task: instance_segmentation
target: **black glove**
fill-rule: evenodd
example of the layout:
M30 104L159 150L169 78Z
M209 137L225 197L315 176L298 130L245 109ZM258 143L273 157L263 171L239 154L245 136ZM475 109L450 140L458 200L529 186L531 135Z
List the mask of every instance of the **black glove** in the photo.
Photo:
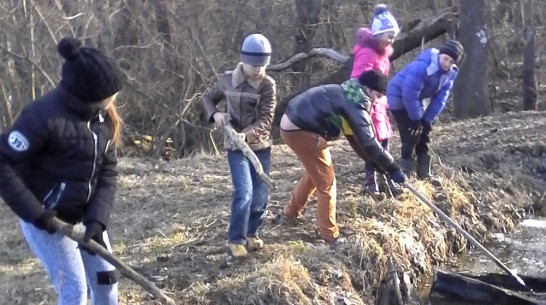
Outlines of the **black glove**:
M432 130L431 122L428 122L423 119L421 121L422 129L422 133L428 135Z
M53 219L57 214L56 210L45 209L43 213L33 222L33 225L39 229L46 231L50 234L52 234L56 232L56 230L53 225Z
M84 235L84 238L83 238L85 242L90 242L88 241L93 240L106 249L107 249L106 245L103 239L103 233L104 229L103 225L98 222L94 221L88 221L88 222L84 224L86 228ZM84 246L80 245L80 248L87 252L91 255L95 255L95 253L88 248Z
M418 136L421 130L421 120L412 120L410 123L410 128L409 126L408 130L412 136Z
M389 177L395 182L400 183L404 183L405 181L405 177L403 172L401 168L397 168L399 169L389 172Z

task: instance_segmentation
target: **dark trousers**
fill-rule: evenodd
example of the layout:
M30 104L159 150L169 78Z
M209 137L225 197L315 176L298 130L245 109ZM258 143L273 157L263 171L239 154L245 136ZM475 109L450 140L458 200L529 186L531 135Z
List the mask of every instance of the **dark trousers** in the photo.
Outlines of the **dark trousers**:
M391 110L397 124L400 137L401 141L401 155L403 159L408 159L412 158L416 155L428 155L429 149L428 144L430 143L430 139L428 133L420 133L416 135L411 135L409 129L411 126L411 120L408 115L407 111L405 109L401 110Z

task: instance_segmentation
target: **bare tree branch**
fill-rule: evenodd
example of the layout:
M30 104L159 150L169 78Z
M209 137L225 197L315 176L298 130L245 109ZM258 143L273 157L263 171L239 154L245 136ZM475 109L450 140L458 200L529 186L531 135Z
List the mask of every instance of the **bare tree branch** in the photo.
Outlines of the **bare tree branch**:
M82 12L80 12L72 16L63 16L62 18L65 20L72 20L84 15Z
M265 173L259 159L249 146L245 141L238 137L237 133L230 123L226 123L223 128L226 135L232 143L233 143L241 150L243 154L249 161L253 166L256 173L259 179L270 189L274 189L275 187L273 183L269 177Z
M201 43L199 38L199 34L195 28L194 27L190 27L191 34L198 44L199 47L202 53L202 55L205 60L210 67L216 77L218 77L218 74L212 62L207 54L204 49Z
M48 80L52 87L56 87L55 83L49 75L43 70L41 66L37 64L37 63L27 56L23 56L16 54L12 52L4 46L0 45L0 49L4 50L7 54L8 54L19 59L27 60L28 61L41 72L44 77Z
M302 60L318 55L325 56L342 63L346 62L349 58L349 56L338 52L332 49L326 48L312 48L309 52L305 53L304 52L296 54L283 63L270 65L267 67L267 71L280 71L286 69L290 67L295 63Z
M43 15L39 8L35 5L33 7L46 27L51 37L55 43L56 45L58 42L58 41L54 33L46 20Z

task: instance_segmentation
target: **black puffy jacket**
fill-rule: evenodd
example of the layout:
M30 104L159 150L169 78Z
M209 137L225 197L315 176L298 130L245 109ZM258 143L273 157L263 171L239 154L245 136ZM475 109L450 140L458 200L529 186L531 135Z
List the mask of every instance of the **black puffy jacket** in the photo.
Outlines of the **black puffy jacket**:
M399 166L388 151L384 150L377 140L369 113L372 103L371 99L363 92L357 80L352 79L341 85L333 84L323 85L311 88L293 98L288 104L285 113L292 122L301 129L316 133L328 140L338 139L346 129L350 128L353 135L347 135L347 138L355 141L358 149L357 153L366 161L370 162L387 172L398 170ZM343 87L345 85L352 86L354 101L349 101Z
M111 140L111 123L105 111L100 111L97 104L87 104L60 87L26 106L10 130L0 136L0 194L4 200L17 215L27 222L32 222L39 217L45 208L57 210L59 218L73 224L80 221L95 220L107 227L116 189L117 167L115 148Z

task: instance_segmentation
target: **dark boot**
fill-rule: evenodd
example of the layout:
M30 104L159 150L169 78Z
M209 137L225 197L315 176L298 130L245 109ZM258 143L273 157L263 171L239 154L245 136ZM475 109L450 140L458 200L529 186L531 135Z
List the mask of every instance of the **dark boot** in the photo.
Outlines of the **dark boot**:
M430 172L431 164L431 159L430 155L418 155L417 158L417 167L416 171L417 175L420 179L427 179L432 177Z
M442 186L442 182L439 176L433 175L430 169L431 168L430 163L430 156L428 155L420 155L422 156L417 156L417 177L419 177L419 179L427 180L435 186Z
M378 186L376 179L376 172L372 170L366 170L366 175L363 186L363 191L368 193L374 197L375 198L380 196L380 194Z
M431 157L428 155L420 155L422 156L417 156L417 174L419 179L421 179L429 181L432 185L437 186L441 186L441 179L437 176L433 175L431 172Z
M401 161L400 165L405 175L408 176L416 170L416 159L412 157L413 158L402 158Z

